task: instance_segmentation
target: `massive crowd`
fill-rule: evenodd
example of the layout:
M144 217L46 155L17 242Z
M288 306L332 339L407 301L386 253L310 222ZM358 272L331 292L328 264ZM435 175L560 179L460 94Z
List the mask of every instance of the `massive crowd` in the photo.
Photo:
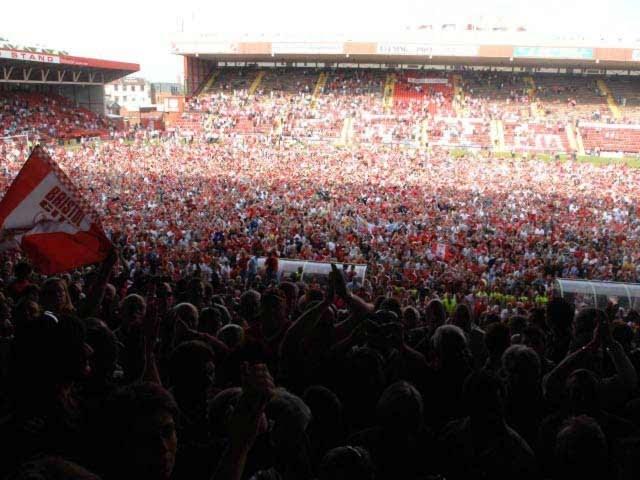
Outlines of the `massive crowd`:
M23 479L351 479L502 479L633 478L638 465L640 310L620 297L593 305L587 297L563 297L553 282L558 278L638 282L640 271L640 172L621 164L607 165L470 154L461 157L441 148L406 149L382 143L385 108L379 103L384 74L329 78L324 97L314 98L310 78L274 79L266 88L300 92L294 98L282 93L249 95L247 78L192 102L191 109L213 114L207 119L220 136L186 139L168 134L149 142L140 131L133 138L47 149L99 214L114 248L104 263L47 279L39 274L19 252L0 253L0 478ZM338 129L347 117L366 123L354 131L369 140L349 148L282 137L277 129L296 128L310 137ZM410 86L402 105L408 117L453 107L449 93ZM28 155L24 144L0 143L0 193L5 191ZM284 260L319 262L329 273L308 278L303 270L283 271ZM526 104L516 80L506 80L513 102ZM423 135L408 124L394 129L390 136ZM262 133L242 136L232 130L243 124ZM442 123L441 137L454 135ZM478 124L473 135L489 135ZM453 119L454 128L469 128Z
M611 125L636 123L639 114L633 80L615 77L607 79L612 91L634 96L627 107L626 97L617 96L620 105L617 115L613 113L595 78L576 75L515 74L510 72L464 71L459 73L413 70L397 71L345 69L337 70L288 69L266 70L255 90L251 90L252 82L259 76L258 69L228 68L222 70L209 90L191 99L185 117L213 136L232 134L274 134L305 141L331 138L347 144L401 144L419 146L493 148L519 152L528 151L554 153L580 150L573 135L580 129L585 138L584 150L595 151L594 144L586 139L605 128L614 134L613 141L605 141L597 151L636 153L640 152L640 139L625 141L614 137L634 133L624 129L614 130ZM495 142L499 135L491 131L494 120L502 122L506 131L509 125L516 125L527 133L514 136L505 131L503 146ZM325 75L325 82L318 83L319 75ZM571 125L572 131L567 133L566 126ZM388 82L393 73L393 83Z
M632 305L611 305L606 311L558 297L552 285L557 276L636 282L640 273L638 203L640 173L625 166L468 156L456 159L444 150L417 151L377 145L342 150L326 144L273 144L271 137L231 137L217 143L173 137L154 141L88 143L74 150L51 146L49 151L99 213L116 249L102 266L53 278L42 278L17 254L4 254L0 288L2 323L2 476L53 478L328 478L572 478L579 475L626 478L634 468L637 413L636 335L639 318ZM279 275L282 258L344 264L324 279L304 283L298 273ZM0 191L4 191L23 163L26 150L5 143L1 150ZM347 265L368 265L363 281ZM260 268L256 258L268 257Z

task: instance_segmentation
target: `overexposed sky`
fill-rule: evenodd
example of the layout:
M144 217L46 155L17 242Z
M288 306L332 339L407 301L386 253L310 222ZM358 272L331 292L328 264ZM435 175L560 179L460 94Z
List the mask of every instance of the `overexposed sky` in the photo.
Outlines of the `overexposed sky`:
M152 81L176 81L182 70L181 59L169 53L171 33L177 31L180 17L184 20L185 29L232 32L306 32L366 32L404 30L406 26L435 23L467 23L479 18L504 20L509 23L524 24L531 29L554 32L583 32L616 33L637 29L640 25L640 0L438 0L317 0L180 0L176 1L120 0L5 0L0 9L0 36L16 42L66 50L73 55L134 62L141 65L140 75Z

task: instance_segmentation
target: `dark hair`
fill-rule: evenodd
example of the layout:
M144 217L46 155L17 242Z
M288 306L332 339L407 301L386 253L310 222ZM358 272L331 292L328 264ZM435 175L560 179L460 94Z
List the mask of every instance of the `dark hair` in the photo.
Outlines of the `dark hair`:
M575 308L573 304L562 298L552 298L547 304L546 312L547 324L551 329L561 332L569 332L573 323Z
M471 373L466 379L463 386L463 396L469 412L472 417L484 418L489 416L494 418L503 416L503 409L504 387L500 380L490 372L482 370Z
M242 394L242 389L238 387L224 389L216 395L208 404L208 411L209 429L214 437L225 438L228 433L228 427L227 423L237 404Z
M341 417L343 408L341 401L336 394L327 388L321 385L310 386L304 393L303 400L311 410L315 420L319 417L325 418L329 416L336 418Z
M522 333L523 337L532 339L532 341L546 343L546 335L544 331L539 327L535 325L529 325L524 329Z
M370 456L367 450L361 447L344 446L335 448L327 452L320 465L318 475L320 480L374 480L374 465Z
M194 340L179 344L173 351L170 356L168 364L169 377L171 385L177 388L192 386L201 386L198 382L206 377L207 373L205 367L207 362L214 361L215 357L214 353L208 345L201 341Z
M454 325L441 325L436 330L431 338L433 350L437 355L443 368L454 367L452 368L466 367L470 365L471 357L466 337L462 329Z
M505 351L502 357L502 363L507 382L512 386L521 385L539 385L540 381L541 367L540 359L534 350L524 345L518 344L510 347Z
M29 321L20 322L16 325L13 355L13 373L18 376L15 380L21 384L28 382L34 387L45 387L63 384L82 378L86 364L85 333L84 324L76 317L68 315L56 315L46 312Z
M592 335L597 324L598 316L598 310L594 308L586 308L579 311L575 317L574 326L576 336L581 336L586 335L588 338Z
M584 415L568 419L561 428L556 438L555 452L556 460L556 467L555 478L608 478L608 450L606 438L601 428L593 418Z
M386 388L379 400L377 406L377 416L380 423L385 429L409 433L419 430L422 426L424 409L422 396L414 386L405 381L401 381L393 384Z
M472 316L472 312L466 304L458 304L455 309L452 319L451 323L465 330L471 327L471 324L473 320Z
M567 379L565 383L565 398L568 403L567 406L572 413L583 414L592 414L596 413L600 410L599 395L599 381L595 374L591 371L586 369L579 369L572 372Z
M486 328L485 339L485 343L490 355L495 356L502 355L506 349L510 346L511 340L509 327L501 323L491 323Z
M526 327L527 323L527 318L523 316L519 315L513 315L509 320L509 328L511 335L523 334L522 333Z
M90 472L83 467L60 457L52 456L44 456L27 462L20 466L18 470L8 477L7 480L99 480L98 476Z
M493 323L501 323L501 321L500 316L494 313L488 312L484 312L482 315L482 325L489 325Z
M85 319L86 331L86 342L90 345L93 350L92 361L95 371L94 373L106 376L111 376L115 368L117 360L118 348L117 336L100 320L92 318Z
M311 303L316 302L322 302L324 299L324 295L322 291L318 289L313 288L309 289L308 289L305 295L306 299L306 308L308 308Z
M115 391L107 401L111 410L125 407L121 413L123 417L127 417L134 418L139 415L162 410L172 414L177 414L178 410L174 400L170 393L161 386L154 383L146 382L128 385Z
M384 298L379 305L379 309L382 310L390 311L396 314L398 318L402 318L402 310L400 302L395 298Z
M126 386L115 391L109 396L105 404L104 413L101 419L99 454L101 458L102 468L105 473L110 473L109 478L121 478L121 470L128 467L131 463L137 449L144 447L143 440L138 436L144 432L136 433L133 426L142 419L149 418L161 413L166 413L173 417L174 423L178 424L178 407L172 395L160 385L145 382Z
M612 325L612 334L613 338L625 347L625 349L629 349L633 343L634 333L632 327L625 323L621 321L615 321Z
M18 262L14 267L14 272L15 276L19 279L23 279L26 278L32 274L32 269L31 265L25 262Z
M215 336L217 332L223 325L222 315L218 309L213 307L207 307L202 309L200 313L198 325L198 331L206 333Z

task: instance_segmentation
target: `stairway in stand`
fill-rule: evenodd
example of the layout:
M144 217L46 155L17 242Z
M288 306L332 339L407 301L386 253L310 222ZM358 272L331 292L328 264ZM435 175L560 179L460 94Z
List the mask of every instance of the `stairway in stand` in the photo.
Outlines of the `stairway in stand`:
M462 77L458 74L454 74L452 77L454 97L453 103L453 107L455 112L457 116L465 116L465 96L464 91L462 87Z
M387 112L391 110L393 106L393 97L395 88L396 78L395 74L392 73L387 75L384 87L383 96L383 106Z
M428 143L428 120L425 118L421 123L420 127L420 131L419 144L420 148L426 148L426 147Z
M200 84L193 94L194 98L195 97L203 93L207 93L211 91L211 88L215 82L220 73L220 70L212 70L209 75L207 79Z
M612 114L615 119L620 119L622 116L619 105L616 100L609 87L603 79L598 79L597 84L600 91L606 98L607 103Z
M259 87L264 76L265 76L266 72L264 71L259 71L256 76L249 88L248 92L249 96L253 96Z
M212 91L212 88L220 73L219 69L212 72L212 73L201 92L202 93L208 93Z
M504 152L506 148L505 145L504 127L501 120L492 120L490 124L490 132L491 144L494 152Z
M575 131L576 140L577 154L580 155L585 155L585 152L584 145L581 133L579 128L578 127Z
M567 123L565 126L565 129L569 146L571 151L574 152L578 150L578 146L576 137L574 129L571 123Z
M326 72L321 72L316 83L312 97L311 104L311 108L315 110L317 103L317 99L323 92L328 79L328 76Z
M344 119L344 120L339 139L335 143L336 146L346 146L351 144L353 137L353 120L350 116Z
M538 107L536 91L537 91L536 85L534 80L532 76L528 76L523 79L527 86L526 89L530 104L530 113L533 118L539 118L541 115Z

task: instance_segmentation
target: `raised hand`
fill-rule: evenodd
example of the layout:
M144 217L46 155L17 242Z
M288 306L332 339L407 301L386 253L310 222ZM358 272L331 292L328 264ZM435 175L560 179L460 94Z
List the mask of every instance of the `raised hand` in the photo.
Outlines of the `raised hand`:
M272 377L266 365L260 364L250 366L243 364L242 394L230 420L229 429L233 448L244 451L250 449L258 435L264 432L267 424L264 415L264 409L273 395L275 387Z
M613 344L614 340L611 332L610 323L615 316L615 313L611 314L611 312L603 313L605 312L598 311L598 324L596 328L599 330L599 336L602 347L605 348L609 347ZM617 304L615 308L617 311Z
M336 265L332 263L331 266L331 275L333 278L335 292L339 297L344 299L348 297L349 294L344 276L338 269Z

